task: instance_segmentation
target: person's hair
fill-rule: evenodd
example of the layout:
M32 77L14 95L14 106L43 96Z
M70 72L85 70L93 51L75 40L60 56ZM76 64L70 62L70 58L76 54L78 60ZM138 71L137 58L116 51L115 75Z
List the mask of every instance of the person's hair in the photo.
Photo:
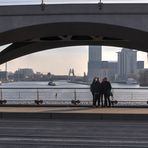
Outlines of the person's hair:
M106 81L107 81L107 77L104 77L103 80Z

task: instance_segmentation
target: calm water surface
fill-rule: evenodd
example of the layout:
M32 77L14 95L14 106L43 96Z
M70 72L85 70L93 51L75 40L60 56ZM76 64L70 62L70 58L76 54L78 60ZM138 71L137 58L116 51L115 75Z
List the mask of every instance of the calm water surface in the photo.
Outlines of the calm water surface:
M38 88L45 87L43 88L47 87L49 88L52 86L48 86L48 82L44 81L44 82L37 81L33 82L25 82L21 81L23 82L16 82L6 83L2 83L2 85L0 87L30 87L28 88L32 87L36 88L40 87ZM71 88L76 87L89 88L89 86L87 85L78 84L72 83L68 83L65 81L56 81L55 84L56 82L56 86L53 87L73 87ZM148 87L143 87L139 86L139 84L130 85L126 84L112 83L112 87L115 88L148 88Z

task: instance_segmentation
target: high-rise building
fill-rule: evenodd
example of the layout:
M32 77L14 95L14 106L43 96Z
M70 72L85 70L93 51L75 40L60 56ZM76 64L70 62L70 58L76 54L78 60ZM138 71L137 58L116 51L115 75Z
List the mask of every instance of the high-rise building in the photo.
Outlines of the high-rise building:
M129 77L128 76L132 75L136 73L137 65L137 51L129 49L124 48L120 51L122 52L118 52L118 73L119 79L124 80L125 80Z
M102 47L100 46L89 46L89 62L93 61L97 61L98 62L102 61Z
M89 54L88 71L88 80L91 81L92 81L92 79L96 76L100 78L101 80L104 77L108 77L109 79L113 81L115 80L115 76L117 75L117 62L102 61L102 47L100 46L89 46Z
M117 61L109 61L108 65L109 71L109 72L108 76L111 81L115 81L117 78L117 65L118 65Z
M88 69L88 73L87 77L88 75L88 80L90 81L96 76L100 76L101 61L102 59L102 47L100 46L89 46L89 54Z
M144 61L137 61L137 70L143 70L144 68Z

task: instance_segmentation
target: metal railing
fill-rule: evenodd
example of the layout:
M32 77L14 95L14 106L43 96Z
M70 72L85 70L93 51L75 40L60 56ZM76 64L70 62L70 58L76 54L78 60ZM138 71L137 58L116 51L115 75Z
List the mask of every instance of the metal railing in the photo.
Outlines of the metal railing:
M54 87L56 88L0 88L0 104L19 104L17 105L23 104L27 105L25 104L51 105L92 105L92 95L89 88L58 88ZM112 101L116 101L117 104L113 104L116 106L122 106L139 105L147 105L148 99L148 88L113 88L112 90L113 94L113 98L112 96L111 99Z

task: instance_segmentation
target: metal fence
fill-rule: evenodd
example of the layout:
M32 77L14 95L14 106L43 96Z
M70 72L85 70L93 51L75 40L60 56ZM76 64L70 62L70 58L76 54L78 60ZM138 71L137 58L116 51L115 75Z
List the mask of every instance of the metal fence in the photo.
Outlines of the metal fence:
M89 89L90 88L0 88L0 104L24 104L53 105L92 105L92 95ZM121 105L125 106L136 105L147 105L148 99L148 88L114 88L112 89L113 97L111 97L112 102L116 101L114 105L117 106Z

